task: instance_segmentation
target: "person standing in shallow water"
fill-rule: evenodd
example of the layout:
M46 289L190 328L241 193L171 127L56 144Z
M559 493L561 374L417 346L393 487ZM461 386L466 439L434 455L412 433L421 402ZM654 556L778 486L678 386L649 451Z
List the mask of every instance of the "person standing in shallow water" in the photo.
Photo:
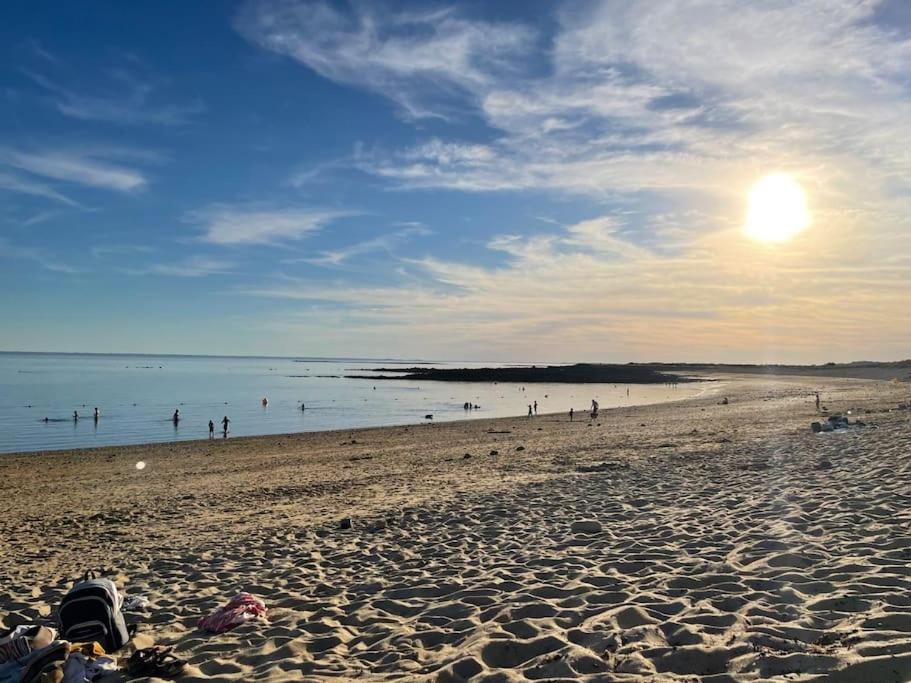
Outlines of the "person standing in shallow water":
M227 437L230 421L227 416L224 416L222 421L223 431L223 438Z

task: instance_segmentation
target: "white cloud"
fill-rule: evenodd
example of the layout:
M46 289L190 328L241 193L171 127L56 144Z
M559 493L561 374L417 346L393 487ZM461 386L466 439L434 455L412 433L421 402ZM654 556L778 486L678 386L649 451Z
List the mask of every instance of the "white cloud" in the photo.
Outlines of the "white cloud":
M199 211L190 212L186 217L187 222L202 225L205 231L201 239L212 244L231 245L274 244L300 239L317 232L332 220L351 214L344 211L301 208L274 208L251 205L238 205L216 204Z
M598 217L543 236L504 235L491 240L487 247L507 257L500 265L488 267L430 257L402 262L410 275L381 287L289 278L244 290L250 295L307 302L306 319L318 325L322 315L333 318L337 333L350 340L365 338L409 354L464 354L465 349L489 359L527 359L797 361L817 362L825 358L847 360L855 356L858 348L877 349L879 355L899 354L908 332L902 311L911 292L905 261L877 264L867 252L845 249L851 238L808 232L773 252L764 252L735 229L692 238L683 254L667 254L640 246L621 236L622 221L614 217ZM368 353L368 348L350 346L345 352ZM874 348L869 343L870 329L877 330ZM850 298L838 295L849 281ZM345 321L337 320L338 311L345 311Z
M434 256L405 264L416 280L375 288L308 282L299 287L265 286L258 293L345 306L349 333L371 331L371 341L407 326L417 345L444 338L456 351L469 345L504 349L504 357L550 348L560 357L642 357L710 358L726 347L741 360L849 358L874 340L877 348L906 355L908 277L891 255L911 252L911 197L906 190L911 171L911 41L877 17L877 0L814 0L750 3L733 0L656 0L652 2L561 3L553 27L482 22L450 9L431 22L397 10L381 13L360 5L346 14L323 2L249 4L238 18L238 29L252 42L295 59L329 79L384 95L414 116L431 113L480 119L485 129L452 140L435 121L432 134L403 149L383 149L369 141L356 149L349 163L399 189L444 188L469 192L542 191L627 208L544 235L511 232L491 238L486 246L503 261L497 267L481 267ZM739 231L749 185L772 170L792 173L806 188L814 221L806 234L772 252L744 240ZM493 31L502 42L472 39ZM459 49L450 48L453 35L463 36Z
M106 258L112 256L121 256L133 254L144 254L153 253L158 250L153 247L146 245L118 244L107 244L94 246L91 251L93 257L99 259Z
M24 152L12 150L0 150L0 163L44 178L91 187L123 192L130 192L140 190L148 184L145 175L140 171L114 163L109 159L112 155L110 150L86 151L48 151Z
M412 237L430 235L431 231L419 225L411 225L400 230L339 248L320 252L316 257L297 259L286 259L283 263L297 263L301 262L330 267L338 267L356 257L377 252L382 252L390 256L396 247Z
M235 27L250 42L296 60L329 79L374 91L394 101L410 117L445 116L449 102L456 98L470 95L499 76L516 72L517 64L512 58L526 50L533 34L524 27L510 24L465 20L455 10L439 9L396 11L367 3L355 3L349 12L325 2L290 2L286 0L246 3L236 17Z
M173 263L158 263L138 268L121 268L121 272L133 275L154 275L187 278L196 278L219 274L225 274L231 272L234 267L233 262L197 256Z
M56 201L71 206L77 206L76 202L47 185L15 174L0 172L0 190L42 197Z
M485 145L435 137L410 149L355 155L354 165L406 188L447 188L471 191L542 189L607 197L617 193L698 191L718 195L739 188L764 169L782 168L813 175L821 185L839 185L848 166L854 177L869 176L881 195L903 194L901 179L911 173L911 156L904 141L911 139L911 118L906 75L911 69L911 42L871 20L878 3L854 0L807 0L797 3L690 2L665 0L643 3L564 3L553 35L545 36L525 25L487 22L463 17L456 9L437 13L377 12L361 4L347 14L325 3L262 2L247 5L237 19L237 27L250 41L294 58L331 80L381 92L407 109L431 111L440 86L452 86L443 112L478 113L498 136ZM547 68L528 70L524 63L548 57ZM548 38L554 47L543 54L540 46Z

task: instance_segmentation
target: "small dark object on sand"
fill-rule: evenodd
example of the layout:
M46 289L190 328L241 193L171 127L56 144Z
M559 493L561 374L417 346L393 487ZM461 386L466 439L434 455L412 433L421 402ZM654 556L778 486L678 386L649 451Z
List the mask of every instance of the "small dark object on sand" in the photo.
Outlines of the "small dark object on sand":
M810 424L810 426L813 433L818 433L822 431L822 425L820 422L816 421Z
M516 451L524 451L525 449L525 447L523 446L518 446L517 448L516 446Z
M339 523L339 529L352 529L352 520L349 518L343 518Z
M590 473L610 471L629 468L629 464L624 462L609 461L605 461L594 465L581 465L576 467L576 471L582 473Z
M463 459L469 459L473 456L469 453L465 453L463 456Z
M496 450L491 450L489 454L489 455L494 456L499 455L498 451Z

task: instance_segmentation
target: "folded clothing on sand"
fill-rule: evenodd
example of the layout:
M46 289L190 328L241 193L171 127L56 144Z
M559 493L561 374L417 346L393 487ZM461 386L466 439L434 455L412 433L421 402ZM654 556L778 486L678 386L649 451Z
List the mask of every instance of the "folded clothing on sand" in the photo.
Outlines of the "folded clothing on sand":
M23 624L13 628L0 636L0 663L5 663L9 661L20 661L33 651L41 649L51 644L56 637L56 631L51 628L35 624Z
M233 598L224 606L219 608L209 615L200 619L198 625L201 629L216 633L222 633L248 621L266 616L266 607L262 600L248 593L242 592Z

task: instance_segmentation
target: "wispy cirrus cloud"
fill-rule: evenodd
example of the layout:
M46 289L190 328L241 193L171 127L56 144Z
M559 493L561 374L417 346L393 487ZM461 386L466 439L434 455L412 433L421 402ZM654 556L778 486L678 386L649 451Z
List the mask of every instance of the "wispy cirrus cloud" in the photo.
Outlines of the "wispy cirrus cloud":
M841 259L847 240L809 233L774 253L757 252L735 229L694 238L685 254L669 254L643 247L618 234L623 219L603 215L542 236L501 235L491 239L486 248L507 255L505 263L493 267L432 257L399 261L408 274L382 287L288 278L241 290L249 295L306 302L305 323L321 325L321 317L333 318L349 339L364 333L377 343L398 343L402 352L419 353L432 339L441 354L482 346L489 358L628 360L774 360L782 358L816 362L822 357L849 359L876 328L878 346L898 354L906 336L906 321L896 314L911 293L905 262L875 263L862 252ZM831 300L847 278L852 282L851 299ZM842 265L819 267L838 257ZM403 327L411 331L407 340L400 337ZM344 310L344 322L336 320Z
M233 262L201 256L195 256L180 261L165 263L157 263L135 268L120 268L121 272L132 275L149 275L188 278L198 278L229 273L236 267Z
M65 204L69 206L77 206L77 202L64 195L45 183L39 182L22 176L18 174L6 172L0 172L0 190L16 193L41 197Z
M0 149L0 165L49 180L95 188L123 192L134 192L142 189L149 183L146 175L140 170L123 165L117 158L124 156L132 156L128 151L102 148L66 151L47 150L25 151L10 149ZM32 183L20 187L17 191L39 194L67 203L66 198L55 191L51 193L34 191L38 184ZM7 189L17 189L13 185Z
M43 249L36 247L15 245L0 237L0 257L14 259L31 261L46 270L57 273L72 275L83 273L83 269L75 267L61 261Z
M233 205L229 204L214 204L206 208L188 213L185 217L186 222L202 227L204 233L199 237L202 241L219 245L272 245L302 239L319 231L332 221L353 214L349 211L292 207L277 207L254 204Z
M466 20L454 9L443 8L396 11L365 3L358 3L349 8L322 2L278 1L244 4L235 19L235 28L250 42L301 62L327 78L373 91L392 99L408 117L445 116L455 101L487 87L498 77L508 76L523 70L522 62L514 58L527 51L534 34L522 25Z
M664 355L709 358L734 345L738 359L851 357L875 328L879 347L899 351L907 334L902 302L909 294L907 274L890 256L911 251L911 197L906 190L911 171L911 30L894 24L896 0L803 0L799 2L745 4L736 0L554 3L552 21L484 21L462 6L428 13L369 5L265 0L243 6L234 26L252 43L295 60L329 80L383 96L412 118L436 116L480 123L476 126L416 125L413 141L398 148L358 141L347 163L399 190L445 189L468 193L543 193L602 206L605 214L540 235L540 230L496 232L487 242L487 267L438 256L395 262L411 279L377 288L315 281L259 287L256 294L308 301L312 317L341 306L349 335L369 331L372 341L387 333L390 344L404 325L420 340L448 339L456 350L471 344L503 349L503 357L550 348L604 358L606 344L620 359ZM746 241L739 232L748 188L761 174L788 171L807 189L815 225L805 235L772 251ZM836 291L852 291L851 301L832 301Z
M53 105L63 115L74 119L112 123L124 125L162 125L171 126L187 124L206 110L201 101L179 104L162 102L161 88L153 81L121 68L108 70L108 92L100 93L77 92L40 73L24 70L24 74L51 96Z
M102 259L114 256L125 256L139 254L147 254L156 252L157 248L147 245L125 244L106 244L92 247L91 252L93 257L97 259Z
M296 259L285 259L283 263L307 263L329 267L338 267L357 257L378 252L388 255L392 255L396 247L414 237L431 235L431 231L420 225L410 225L399 230L336 249L322 251L319 255L313 257Z
M798 3L750 5L724 0L694 4L675 0L631 4L603 2L557 4L554 28L471 19L457 9L420 13L355 5L347 12L325 2L292 3L268 0L244 6L234 25L254 44L293 58L331 80L380 93L408 110L433 112L435 87L449 85L445 110L480 116L493 135L485 145L437 136L409 148L354 154L353 165L405 188L445 188L476 192L540 189L605 197L614 193L695 191L721 194L765 168L812 171L820 183L837 185L848 175L873 175L880 193L900 194L898 179L911 172L911 154L888 140L911 140L911 114L906 75L911 69L911 43L877 19L881 2L806 0ZM541 41L549 45L546 68L528 70L522 64L542 59Z

